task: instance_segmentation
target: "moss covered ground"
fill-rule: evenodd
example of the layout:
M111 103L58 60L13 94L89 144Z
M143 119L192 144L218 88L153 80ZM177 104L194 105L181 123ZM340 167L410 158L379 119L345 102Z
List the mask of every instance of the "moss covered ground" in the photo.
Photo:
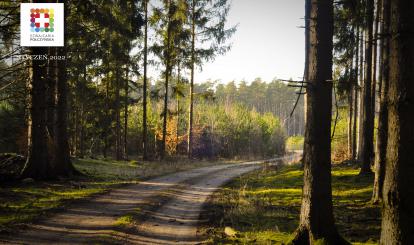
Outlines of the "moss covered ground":
M207 206L206 217L211 217L205 227L210 243L219 244L283 244L290 240L293 233L298 225L303 181L303 172L298 165L282 167L276 170L261 170L239 177L214 194ZM373 176L358 176L359 171L356 166L343 164L333 165L332 174L332 180L334 213L338 230L346 239L354 244L376 244L379 238L380 228L380 214L379 207L370 203L372 191ZM236 235L232 236L226 235L224 231L228 227L236 231Z

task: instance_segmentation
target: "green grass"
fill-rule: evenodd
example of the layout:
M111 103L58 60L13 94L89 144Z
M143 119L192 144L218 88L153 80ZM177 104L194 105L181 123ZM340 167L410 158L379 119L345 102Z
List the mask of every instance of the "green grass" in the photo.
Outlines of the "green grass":
M0 189L0 232L12 230L41 216L51 211L63 208L69 203L75 200L90 197L96 194L102 193L121 184L129 184L136 183L138 180L183 170L217 164L217 162L191 162L187 161L165 162L107 161L103 160L83 159L83 160L73 160L74 166L86 176L70 179L42 182L38 181L26 183L22 182L15 182L3 184Z
M211 243L220 244L238 243L243 244L282 244L291 239L292 234L298 226L303 178L303 173L297 165L284 167L276 171L258 171L236 179L214 195L208 208L207 214L213 216L211 222L206 225L215 228L206 228ZM334 212L338 229L345 238L355 244L375 244L379 237L380 225L380 217L379 208L370 204L373 176L358 176L358 169L352 166L338 165L333 167L332 177ZM224 227L231 227L238 232L236 237L226 237L223 233Z
M304 137L302 136L290 136L286 141L286 149L290 151L297 150L301 150L303 149L304 141Z

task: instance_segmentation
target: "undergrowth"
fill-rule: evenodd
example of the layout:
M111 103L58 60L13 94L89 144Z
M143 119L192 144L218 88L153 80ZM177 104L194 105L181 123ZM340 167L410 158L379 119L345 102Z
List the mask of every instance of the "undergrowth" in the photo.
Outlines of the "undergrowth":
M282 244L291 239L292 234L298 226L303 179L303 172L298 164L293 166L285 166L277 170L258 171L239 177L214 194L207 208L206 217L212 217L205 227L210 243L219 244ZM348 240L355 244L374 244L379 240L380 226L380 215L379 208L370 204L373 180L372 176L359 176L357 167L343 164L333 166L332 179L334 214L339 232ZM235 236L229 236L224 233L225 227L230 227L238 232Z

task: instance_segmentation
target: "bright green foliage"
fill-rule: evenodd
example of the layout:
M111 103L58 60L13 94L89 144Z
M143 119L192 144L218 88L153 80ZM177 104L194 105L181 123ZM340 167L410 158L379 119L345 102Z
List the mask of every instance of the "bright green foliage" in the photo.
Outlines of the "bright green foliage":
M336 120L336 115L336 111L333 115L331 129L332 133L335 132L334 136L332 139L331 148L332 146L332 160L338 162L347 159L348 155L347 149L348 141L347 134L348 136L348 124L349 120L347 108L339 108L338 115L338 120ZM335 126L335 121L336 121L336 125Z
M260 157L260 158L283 154L284 150L285 131L278 117L271 111L257 111L247 99L242 98L224 102L226 97L233 94L224 90L220 85L214 90L214 84L204 84L196 86L197 97L195 95L194 136L193 140L194 148L194 156L200 158L230 157L228 158ZM155 136L161 134L162 126L162 101L156 100L157 96L154 96L149 103L148 111L149 143L149 152L154 154L156 145ZM136 145L140 140L139 136L142 135L142 108L138 105L131 107L131 116L129 119L129 137L132 145ZM178 154L186 154L185 146L187 137L182 133L186 131L185 117L178 117L179 122L178 127L179 138L178 142L172 142L176 137L172 137L167 143L178 144ZM177 115L170 112L176 110L176 100L169 107L170 114L168 120L167 135L171 135L175 132L177 123ZM161 90L162 83L158 81L155 85L151 86L151 90L156 94ZM180 112L185 115L188 101L182 100ZM168 147L168 149L175 149L175 147ZM183 86L188 86L188 84L183 84Z
M284 153L284 131L281 127L279 120L273 115L269 113L261 114L254 110L250 110L245 106L237 104L224 106L222 105L210 105L208 103L199 105L198 117L198 121L203 122L211 133L214 141L217 145L216 148L220 156L230 157L246 155L268 157Z
M239 102L251 109L255 108L258 112L263 113L270 112L279 118L286 131L288 136L304 135L304 108L303 97L299 102L297 107L292 116L290 116L297 95L295 94L296 88L288 87L287 84L276 79L272 81L264 81L259 78L257 78L249 84L247 81L241 81L237 86L234 81L227 84L218 84L216 88L216 99L218 103L226 103Z
M286 141L286 146L287 150L303 150L304 142L304 137L302 136L291 136L293 137L289 137Z

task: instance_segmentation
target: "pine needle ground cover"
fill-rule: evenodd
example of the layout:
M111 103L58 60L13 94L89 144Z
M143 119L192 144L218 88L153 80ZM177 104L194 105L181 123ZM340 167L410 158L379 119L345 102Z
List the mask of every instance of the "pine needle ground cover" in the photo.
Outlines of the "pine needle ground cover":
M292 234L298 226L300 210L303 178L303 172L298 164L293 166L285 166L275 170L268 169L259 171L239 177L214 194L209 203L205 214L206 218L212 216L204 227L210 243L219 244L282 244L290 240ZM346 239L354 244L376 244L379 238L380 230L380 208L370 203L372 191L373 176L358 176L359 170L357 166L340 164L333 166L332 175L332 180L334 211L337 226L340 232ZM231 233L225 232L232 229Z

